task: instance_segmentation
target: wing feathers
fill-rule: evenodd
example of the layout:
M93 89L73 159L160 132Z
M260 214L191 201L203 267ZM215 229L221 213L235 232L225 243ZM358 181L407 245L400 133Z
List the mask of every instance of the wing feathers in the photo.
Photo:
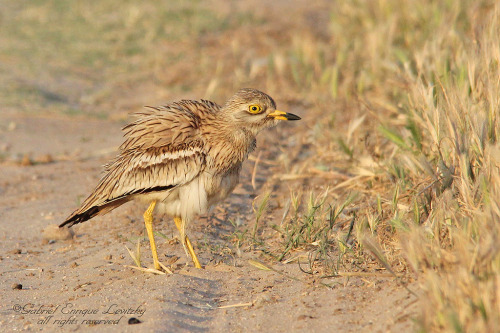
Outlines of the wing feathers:
M122 155L107 166L107 172L94 191L84 202L81 207L70 215L62 225L82 222L95 216L106 213L131 199L135 195L159 191L167 191L190 182L201 172L205 165L205 156L197 145L188 150L173 152L160 148L153 148L141 153ZM116 204L110 207L111 202ZM104 211L105 207L111 208Z
M214 112L218 111L220 107L214 103L206 101L199 102L195 101L184 100L159 107L150 107L135 114L139 119L124 127L125 141L120 147L121 150L139 149L146 148L159 147L167 145L174 145L178 142L187 143L198 137L201 122L201 118L209 119L214 117Z
M97 215L104 214L130 200L137 195L157 191L167 191L190 182L202 172L205 166L205 158L204 143L199 132L202 119L213 119L220 108L217 104L207 101L180 101L156 108L150 107L136 113L137 119L123 128L125 140L120 147L120 152L116 159L105 166L105 174L93 192L83 203L81 207L71 214L61 226L83 222Z

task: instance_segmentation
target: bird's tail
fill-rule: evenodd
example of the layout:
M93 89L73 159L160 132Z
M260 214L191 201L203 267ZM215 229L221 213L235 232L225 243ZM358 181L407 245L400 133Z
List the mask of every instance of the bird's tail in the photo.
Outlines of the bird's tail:
M63 227L65 226L70 227L76 224L84 222L98 215L103 215L109 212L130 200L131 198L127 196L117 198L110 201L105 201L99 205L95 201L95 197L91 194L85 201L82 206L73 212L59 227Z

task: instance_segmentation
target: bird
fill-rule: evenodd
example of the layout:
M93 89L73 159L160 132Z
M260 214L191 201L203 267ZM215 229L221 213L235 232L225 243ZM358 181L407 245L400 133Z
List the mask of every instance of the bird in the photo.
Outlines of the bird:
M277 110L275 100L265 93L248 87L239 90L222 105L208 100L181 100L157 107L148 106L134 114L136 120L123 127L124 139L115 158L104 166L104 174L93 191L84 201L59 227L69 227L107 213L132 200L137 200L149 205L143 215L145 226L150 243L155 271L169 271L159 260L153 233L153 213L155 209L173 218L180 235L180 239L185 250L196 268L202 268L191 242L186 233L186 228L195 217L206 212L229 195L238 183L242 164L256 147L256 135L262 130L276 126L282 121L302 119L297 115Z

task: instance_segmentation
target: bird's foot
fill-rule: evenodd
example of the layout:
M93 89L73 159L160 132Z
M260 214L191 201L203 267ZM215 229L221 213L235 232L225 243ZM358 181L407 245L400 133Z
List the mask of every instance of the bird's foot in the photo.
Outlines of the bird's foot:
M179 231L181 240L184 248L187 254L192 260L195 268L201 269L202 267L196 255L193 247L188 237L185 233L185 221L183 220L179 217L174 217L174 221Z
M126 248L136 265L136 266L125 265L125 267L133 268L144 272L158 274L173 274L173 272L167 267L163 264L156 259L158 258L153 258L154 262L154 267L156 268L146 268L142 267L141 262L140 240L138 240L137 247L135 253L133 252L127 247Z
M173 274L173 272L165 266L162 264L160 264L163 270L152 268L147 268L136 266L125 265L125 267L136 269L143 272L156 274L161 275L165 275L166 273L171 274Z
M159 269L161 269L165 272L169 274L173 274L173 273L170 269L160 262L158 261L159 262L155 262L155 270L162 271ZM158 266L160 267L157 267Z

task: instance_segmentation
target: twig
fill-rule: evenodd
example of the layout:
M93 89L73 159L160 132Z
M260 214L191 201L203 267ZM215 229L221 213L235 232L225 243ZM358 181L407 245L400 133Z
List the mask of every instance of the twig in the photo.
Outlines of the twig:
M134 266L126 265L123 266L126 267L131 268L144 272L151 273L160 275L164 275L167 273L151 268L146 268ZM170 270L166 271L170 274L172 274L172 272Z
M254 167L252 173L251 183L254 191L255 189L256 191L255 176L256 178L257 167L259 163L262 152L263 151L259 151L259 152L255 161Z
M356 214L354 213L353 217L350 223L348 232L344 241L345 244L348 244L348 241L352 232L354 224L356 218Z
M253 302L249 302L247 303L241 303L230 305L218 306L217 308L221 309L237 307L241 307L252 306L253 304Z
M386 269L388 271L396 278L396 280L400 282L407 291L416 297L419 298L419 297L415 292L408 288L406 283L394 272L385 258L381 250L373 240L369 237L365 236L363 240L363 244L374 256Z

